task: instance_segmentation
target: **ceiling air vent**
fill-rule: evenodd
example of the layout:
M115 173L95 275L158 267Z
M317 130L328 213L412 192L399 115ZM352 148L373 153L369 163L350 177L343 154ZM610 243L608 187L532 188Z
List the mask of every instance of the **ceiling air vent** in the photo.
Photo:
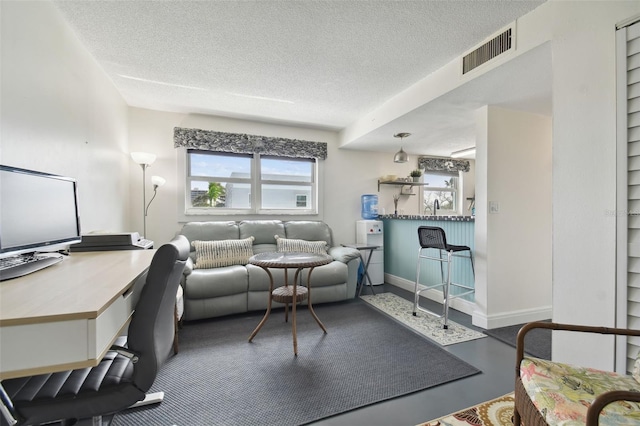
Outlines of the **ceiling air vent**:
M467 54L462 59L462 73L463 75L486 63L501 54L512 49L514 42L512 35L513 28L509 28L481 45Z

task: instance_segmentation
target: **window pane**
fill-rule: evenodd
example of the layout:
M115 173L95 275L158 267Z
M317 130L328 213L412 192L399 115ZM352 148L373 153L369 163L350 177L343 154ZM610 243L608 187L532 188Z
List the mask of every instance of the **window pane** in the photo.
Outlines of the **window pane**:
M428 173L424 173L424 183L428 184L423 191L424 198L423 207L423 214L432 215L437 210L447 211L447 213L451 213L457 211L457 199L458 177L450 174ZM435 209L435 201L438 200L438 209Z
M262 209L312 209L312 198L311 194L312 190L311 186L275 185L262 185Z
M457 188L457 182L458 178L453 176L441 174L429 173L424 173L424 182L428 184L428 186L432 187L441 188Z
M312 180L314 162L310 160L282 159L272 158L261 158L261 180L277 180L284 181L307 182L311 182Z
M215 182L195 181L191 181L191 202L193 207L231 208L234 209L246 209L251 207L251 185L243 183Z
M235 155L211 154L206 154L190 152L190 176L220 177L225 178L250 178L251 174L251 157Z
M187 166L186 187L188 195L187 204L187 214L236 214L240 212L254 214L273 214L279 211L285 214L302 214L317 213L317 188L315 180L318 166L316 160L271 156L262 156L258 154L239 154L194 150L187 150ZM188 208L193 208L193 212L189 212Z
M424 205L423 214L434 214L434 205L436 199L439 203L439 210L456 210L456 197L455 192L445 191L428 191L424 190Z

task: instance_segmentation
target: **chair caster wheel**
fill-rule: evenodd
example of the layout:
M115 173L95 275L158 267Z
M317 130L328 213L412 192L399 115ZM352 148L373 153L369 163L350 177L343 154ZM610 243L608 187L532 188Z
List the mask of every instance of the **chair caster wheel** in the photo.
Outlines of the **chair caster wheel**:
M443 329L447 330L448 329L448 325L444 324L446 325L443 325Z
M413 312L413 316L417 316L417 313L415 312Z

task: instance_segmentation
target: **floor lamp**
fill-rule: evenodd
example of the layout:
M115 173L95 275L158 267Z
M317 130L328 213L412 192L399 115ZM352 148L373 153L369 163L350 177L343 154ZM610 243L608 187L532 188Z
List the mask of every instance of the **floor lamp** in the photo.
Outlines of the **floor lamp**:
M146 169L156 160L156 155L154 154L142 152L132 152L131 157L133 161L140 165L142 168L143 175L142 180L143 204L142 203L143 211L143 237L146 238L146 212L147 208L146 201Z
M157 194L157 189L162 186L166 183L165 179L159 176L152 176L151 179L153 186L154 192L153 196L149 202L146 206L144 214L145 218L146 218L148 211L150 205L155 198Z

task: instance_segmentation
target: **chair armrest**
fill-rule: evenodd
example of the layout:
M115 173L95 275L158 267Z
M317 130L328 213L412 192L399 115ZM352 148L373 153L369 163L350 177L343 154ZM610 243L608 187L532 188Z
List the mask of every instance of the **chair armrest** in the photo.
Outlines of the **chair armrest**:
M628 391L621 391L618 390L606 392L600 395L592 402L587 411L586 426L597 426L598 424L600 412L609 404L618 401L627 401L640 402L640 392Z
M335 246L335 247L329 247L328 254L336 260L346 264L347 263L354 259L360 259L360 251L354 248L350 247Z
M127 348L117 345L112 345L110 349L111 351L115 351L119 354L128 358L133 362L131 363L136 363L139 359L139 355L131 350Z
M545 328L554 330L569 331L603 334L623 335L632 336L640 336L640 330L602 327L575 325L549 322L532 322L524 325L518 332L516 344L516 377L520 377L520 365L524 357L524 349L525 335L531 330L537 328Z

